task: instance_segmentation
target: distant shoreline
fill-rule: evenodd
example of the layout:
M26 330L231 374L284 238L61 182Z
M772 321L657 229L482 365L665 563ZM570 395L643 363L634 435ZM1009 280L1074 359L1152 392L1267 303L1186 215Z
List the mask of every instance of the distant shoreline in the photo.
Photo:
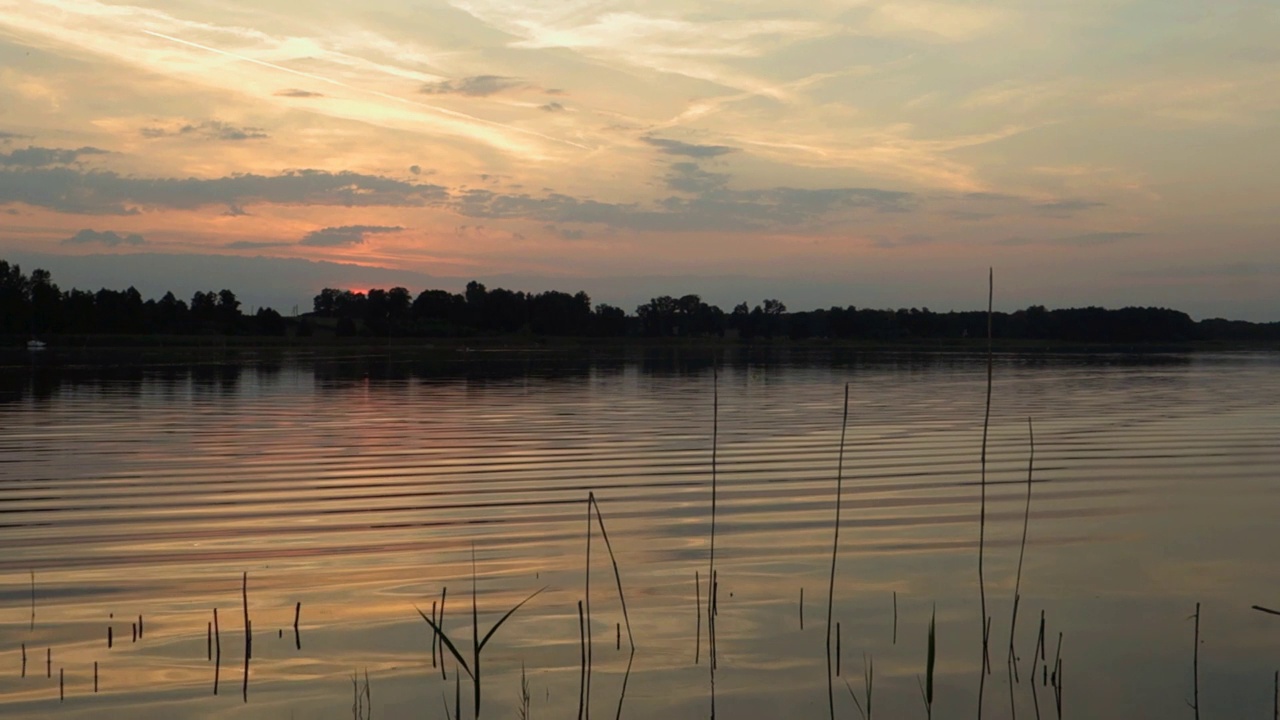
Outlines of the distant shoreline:
M69 351L94 350L257 351L284 350L328 350L377 352L396 351L465 353L470 352L566 352L576 350L682 349L813 350L835 349L869 352L926 352L985 353L989 344L985 338L929 338L886 340L862 339L816 339L794 340L784 338L747 340L710 337L608 337L604 338L514 335L434 338L412 337L375 338L365 337L289 337L242 335L55 335L42 337L47 347L38 351L27 351L25 337L0 336L0 348L11 351L60 354ZM1280 351L1280 341L1198 341L1151 343L1113 343L995 338L990 345L998 353L1137 354L1228 351Z

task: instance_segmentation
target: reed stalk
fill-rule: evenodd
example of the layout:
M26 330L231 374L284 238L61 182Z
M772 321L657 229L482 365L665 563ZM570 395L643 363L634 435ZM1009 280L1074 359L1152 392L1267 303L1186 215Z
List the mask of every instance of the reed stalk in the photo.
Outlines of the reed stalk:
M981 720L986 675L989 671L989 623L985 591L985 539L986 493L987 480L986 475L993 377L993 305L994 283L993 269L989 269L989 283L987 325L987 364L985 406L980 461L980 527L978 561L978 579L980 594L980 602L982 638L982 653L980 671L980 681L977 702L977 718Z
M579 600L578 605L580 636L581 659L580 672L580 682L579 705L578 716L579 720L583 720L584 716L585 700L585 692L587 665L586 634L584 617L583 602Z
M861 717L865 720L872 720L872 698L874 671L872 657L864 653L864 699L860 700L847 680L845 681L846 687Z
M447 681L447 673L445 665L443 661L443 647L440 642L439 638L440 630L437 630L433 627L434 634L437 650L441 657L440 669L443 680ZM438 621L438 628L444 628L445 604L447 596L447 586L443 586L440 601L440 611Z
M921 696L925 706L927 720L931 720L934 698L934 678L936 658L936 604L931 614L928 638L926 667L924 681L917 675L917 680L920 687Z
M1012 608L1008 652L1013 682L1019 682L1018 666L1018 660L1015 648L1015 642L1017 619L1020 600L1020 585L1029 526L1029 515L1031 502L1035 449L1034 429L1032 419L1028 417L1029 443L1029 455L1027 477L1027 490L1024 514L1024 524L1017 567Z
M247 594L247 572L244 572L242 578L242 594L245 632L244 665L242 688L242 693L243 701L247 703L247 690L248 686L250 661L252 656L252 627L248 609Z
M591 538L592 534L591 519L591 500L593 496L589 493L588 502L586 508L586 552L584 573L585 583L584 595L585 601L586 654L585 697L586 718L589 720L591 704L591 686L593 662L591 603L590 598Z
M700 643L702 631L702 610L699 572L695 569L696 624L695 655L695 665L700 663Z
M1193 699L1191 706L1194 712L1194 717L1198 720L1200 716L1199 699L1199 662L1198 662L1200 639L1200 603L1197 603L1194 615L1194 638L1193 661Z
M835 579L837 566L842 499L843 461L848 420L849 398L849 382L844 387L843 412L837 465L835 515L829 584L828 603L826 623L826 645L829 711L831 720L835 720L834 695L834 677L832 673L832 652L831 645ZM837 670L835 674L839 674L838 661L837 657Z
M594 507L596 519L610 559L618 592L620 605L626 626L631 653L635 654L635 644L622 582L618 563L612 547L602 515L598 501L593 492L589 492L588 500L590 509Z
M522 660L521 665L520 690L520 704L518 709L520 720L531 720L530 706L531 698L526 672L525 664Z
M715 547L717 499L718 410L718 367L713 364L713 415L711 469L711 520L709 550L709 591L707 600L710 695L711 710L710 717L714 720L716 703L715 689L716 651L715 618L715 592L716 588Z

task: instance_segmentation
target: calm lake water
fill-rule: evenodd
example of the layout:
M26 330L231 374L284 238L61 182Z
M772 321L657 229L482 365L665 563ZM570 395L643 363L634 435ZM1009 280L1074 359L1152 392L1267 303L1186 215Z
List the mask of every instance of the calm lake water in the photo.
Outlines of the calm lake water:
M444 629L470 649L473 571L481 635L513 605L545 586L495 634L483 653L483 717L518 718L523 665L534 718L577 718L582 680L578 604L585 592L588 492L594 490L618 564L637 650L627 678L627 638L611 564L597 527L590 543L591 715L705 719L712 697L705 618L711 505L713 373L710 355L664 350L581 358L553 355L244 356L221 363L171 364L158 357L8 359L0 374L0 710L4 718L104 717L351 718L354 672L368 676L373 718L443 718L454 701L456 667L432 668L431 631L422 618L448 587ZM1063 716L1117 719L1191 717L1195 607L1200 602L1199 703L1206 718L1270 717L1280 650L1280 619L1249 608L1280 605L1280 354L1245 353L1147 356L997 356L986 490L986 590L992 640L983 703L985 717L1057 717L1054 689L1029 678L1043 610L1050 671L1061 654ZM858 717L845 680L861 694L866 658L874 662L874 714L886 718L919 718L930 614L937 607L936 719L975 717L983 657L977 556L985 359L968 355L783 353L764 358L731 352L719 359L716 548L717 586L715 713L745 720L827 716L826 622L843 386L851 384L834 619L842 630L835 713ZM1021 683L1008 682L1007 645L1027 490L1029 416L1035 429L1034 481L1015 644ZM243 572L254 641L245 703ZM221 665L206 658L213 608L219 612ZM471 683L463 676L463 713L471 717Z

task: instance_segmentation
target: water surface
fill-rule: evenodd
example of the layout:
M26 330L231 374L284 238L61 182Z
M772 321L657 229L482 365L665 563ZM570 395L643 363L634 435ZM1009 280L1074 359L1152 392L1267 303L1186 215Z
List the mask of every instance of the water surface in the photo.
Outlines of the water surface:
M546 587L498 631L483 654L484 717L518 717L521 666L526 669L533 717L576 718L581 688L578 602L585 597L587 494L594 490L618 561L637 649L620 711L624 717L706 718L712 706L706 627L695 606L708 590L713 418L713 359L685 350L590 356L488 353L259 356L178 365L162 357L9 359L0 380L0 709L5 717L350 717L354 672L368 675L374 717L444 717L455 693L455 664L433 668L427 615L447 585L445 629L470 648L473 581L482 635L511 605ZM987 466L985 570L992 673L982 682L985 717L1056 717L1054 688L1029 680L1042 610L1051 671L1061 643L1063 712L1075 718L1166 718L1190 713L1195 605L1201 603L1200 704L1207 717L1262 717L1271 708L1280 621L1249 606L1280 606L1280 571L1275 562L1280 486L1280 355L1243 353L1147 356L997 356ZM875 662L874 711L881 717L924 717L920 693L930 613L937 615L936 719L975 716L982 657L978 556L985 359L961 354L730 353L720 358L716 455L717 715L743 719L827 716L826 617L844 383L850 394L834 619L842 636L835 712L857 717L845 680L861 693L865 659ZM613 573L597 527L591 539L591 713L616 716L629 652ZM1020 683L1008 680L1010 616L1028 490L1028 417L1034 420L1035 460L1016 644ZM246 572L254 648L244 702L242 575ZM216 697L206 634L216 606L222 655ZM471 714L469 681L463 678L464 713ZM298 602L300 650L292 629ZM146 633L132 641L138 614Z

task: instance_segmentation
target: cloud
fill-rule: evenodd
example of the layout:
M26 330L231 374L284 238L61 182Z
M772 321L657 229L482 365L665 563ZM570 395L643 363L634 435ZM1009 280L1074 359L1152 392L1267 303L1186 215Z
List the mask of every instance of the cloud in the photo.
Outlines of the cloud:
M712 158L736 151L737 148L718 145L703 145L693 144L671 139L648 137L640 138L646 143L657 148L664 154L685 156L699 159Z
M1253 278L1261 276L1280 275L1280 263L1247 261L1241 262L1216 264L1172 266L1134 269L1122 272L1122 276L1184 281L1189 280L1202 280L1208 278L1226 278L1230 279Z
M303 98L315 98L326 97L321 93L298 89L291 88L278 91L273 94L278 97Z
M6 143L11 140L18 139L25 139L29 137L24 135L3 131L0 131L0 142L4 142Z
M553 101L540 106L539 106L541 110L549 112L562 112L566 109L561 103Z
M592 223L646 232L757 231L778 228L792 228L812 222L829 213L842 210L865 209L881 212L905 212L915 207L916 197L911 193L868 188L836 188L814 189L779 187L750 190L731 190L723 187L725 177L700 171L691 163L694 170L683 168L668 176L668 181L687 190L687 196L670 196L650 205L609 203L554 193L539 197L523 194L503 194L481 189L468 190L454 199L453 206L460 214L475 218L524 219L553 223Z
M278 241L235 241L223 245L224 248L231 249L259 249L279 247L292 246L294 243Z
M169 137L189 136L218 141L239 141L257 139L265 139L270 137L262 128L250 127L239 127L216 120L210 120L195 124L187 124L173 130L158 127L144 128L140 131L144 138L153 139Z
M68 213L124 215L136 214L140 208L193 209L215 205L241 207L258 203L360 207L383 206L422 206L441 203L449 197L446 189L440 186L408 182L376 175L306 169L289 171L273 176L241 174L209 179L181 178L131 177L108 171L81 171L70 168L40 168L17 170L0 169L0 204L18 202Z
M330 247L361 244L366 241L366 235L399 232L405 228L396 226L376 226L354 225L350 226L329 227L309 233L299 242L299 245L317 247Z
M92 147L84 147L77 149L62 149L39 147L34 146L11 151L6 154L0 154L0 166L36 168L70 164L75 162L82 156L108 154L108 151Z
M408 168L410 172L415 175L420 175L422 171L421 167L418 165L413 165Z
M553 224L548 224L543 227L548 232L554 233L566 240L580 240L586 238L586 231L580 229L560 228Z
M1076 199L1068 199L1059 201L1037 204L1036 208L1045 214L1057 217L1069 217L1079 212L1107 206L1104 202Z
M137 234L121 235L111 231L97 231L90 229L82 229L73 236L62 240L63 245L80 245L98 243L112 247L123 245L141 245L146 243L143 237Z
M908 234L897 237L876 237L872 243L876 248L887 249L915 246L934 243L938 240L932 235L918 234Z
M1009 246L1034 245L1082 246L1093 246L1113 244L1146 236L1148 233L1123 231L1111 231L1107 232L1097 232L1047 239L1040 239L1024 237L1014 237L1003 240L997 244Z
M726 174L709 172L704 170L694 162L679 162L671 164L670 172L664 178L668 188L676 191L688 193L703 193L723 188L727 183L730 176Z
M425 94L437 95L442 94L454 94L473 97L485 97L499 93L509 89L523 86L527 83L516 78L492 75L479 75L462 78L457 80L449 80L424 84L420 91Z

